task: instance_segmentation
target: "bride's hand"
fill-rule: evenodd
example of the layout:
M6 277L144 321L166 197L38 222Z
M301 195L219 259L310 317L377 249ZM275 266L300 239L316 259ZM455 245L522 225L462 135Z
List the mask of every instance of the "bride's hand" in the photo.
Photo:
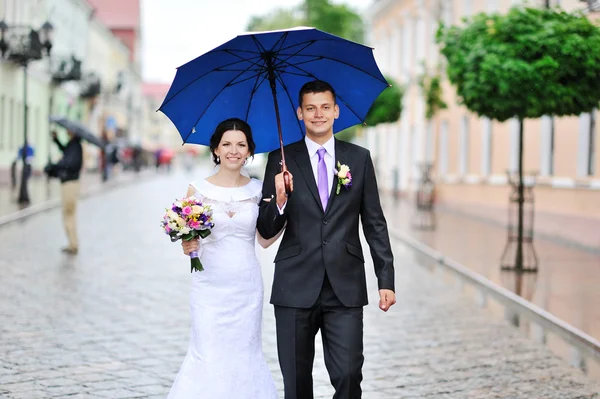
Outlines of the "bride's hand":
M199 238L194 238L193 240L187 241L182 240L182 245L183 251L185 255L189 255L191 252L198 251L200 247L200 242Z

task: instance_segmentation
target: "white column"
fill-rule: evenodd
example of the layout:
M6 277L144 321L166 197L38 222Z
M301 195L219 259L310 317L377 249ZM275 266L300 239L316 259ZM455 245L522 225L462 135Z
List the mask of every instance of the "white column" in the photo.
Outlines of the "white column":
M412 30L413 24L412 20L407 18L404 22L403 28L402 39L403 42L402 47L402 72L404 83L408 81L411 75L412 57L412 52L413 34Z
M429 47L429 58L432 66L437 66L439 61L440 55L438 47L436 43L436 35L438 27L437 21L434 18L430 17L427 20L429 28L430 35L429 36L429 41L427 44Z
M487 118L482 118L481 122L482 126L482 147L481 168L481 172L482 176L489 176L491 173L492 135L492 122Z
M419 95L416 105L415 114L416 112L416 122L412 128L414 136L413 151L414 156L413 167L413 178L419 178L421 169L419 165L423 163L425 159L425 148L426 136L424 127L425 105L423 98Z
M584 113L579 116L579 132L578 139L577 174L578 177L583 177L587 176L587 169L589 161L590 139L589 141L590 123L590 113Z
M469 143L469 123L468 116L466 115L461 118L460 134L459 143L460 148L459 163L459 176L466 176L468 172Z
M498 1L500 0L487 0L487 11L490 12L494 12L498 11Z
M422 62L425 61L425 48L427 41L427 34L425 22L424 18L421 15L416 22L416 52L415 69L418 74L422 73Z
M519 123L518 119L514 118L510 120L510 140L509 163L509 170L513 172L518 171L518 165L519 143Z
M464 16L466 17L470 17L473 13L473 3L472 5L473 0L463 0L464 2Z
M448 157L449 147L448 126L448 122L444 120L441 124L440 129L440 135L438 151L439 164L438 167L439 176L441 177L445 176L448 172Z
M425 159L427 163L432 163L434 160L435 148L434 125L434 121L426 121L425 127L426 135L426 142L425 149L426 155Z
M400 59L402 54L400 53L402 44L401 39L401 28L396 25L392 31L391 62L391 70L390 74L397 80L401 75L401 63Z
M410 182L411 164L410 130L409 119L406 115L410 115L409 114L409 109L410 105L408 99L408 94L405 94L403 98L403 113L404 117L401 120L400 126L401 131L400 142L400 183L403 190L405 191L409 189Z

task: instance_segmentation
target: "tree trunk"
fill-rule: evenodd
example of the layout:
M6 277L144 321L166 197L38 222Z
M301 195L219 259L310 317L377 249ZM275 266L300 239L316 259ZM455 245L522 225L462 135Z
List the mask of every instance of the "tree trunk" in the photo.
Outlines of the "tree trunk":
M522 118L519 118L519 147L518 170L519 179L518 186L518 231L516 256L515 263L515 267L517 271L523 271L523 252L524 208L524 191L523 168L524 137L523 130L523 126L524 122Z

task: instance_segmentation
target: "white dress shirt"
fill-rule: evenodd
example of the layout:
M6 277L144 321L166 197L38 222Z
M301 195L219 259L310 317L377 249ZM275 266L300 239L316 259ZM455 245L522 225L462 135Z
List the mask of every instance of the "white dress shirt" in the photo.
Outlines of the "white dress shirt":
M326 164L328 187L328 194L330 194L333 186L333 178L335 166L334 164L335 160L335 141L333 136L325 143L322 146L305 136L305 143L307 147L313 173L317 187L318 189L318 167L319 157L317 152L321 147L325 148L326 152L324 158ZM280 209L277 205L280 214L284 214L283 213L287 204L287 200Z

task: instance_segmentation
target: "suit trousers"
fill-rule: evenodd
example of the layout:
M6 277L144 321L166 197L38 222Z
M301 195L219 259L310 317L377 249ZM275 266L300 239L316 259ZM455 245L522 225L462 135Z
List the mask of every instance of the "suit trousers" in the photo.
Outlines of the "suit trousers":
M278 355L284 382L285 399L314 399L312 373L315 350L315 336L320 329L323 343L325 365L328 371L331 383L335 389L334 399L361 399L362 366L364 361L363 352L363 307L344 307L336 296L326 274L321 292L315 304L308 309L275 306Z
M78 180L73 180L71 181L67 181L61 184L62 209L64 226L69 243L68 248L74 250L78 250L78 243L76 223L76 211L80 188L80 184Z

